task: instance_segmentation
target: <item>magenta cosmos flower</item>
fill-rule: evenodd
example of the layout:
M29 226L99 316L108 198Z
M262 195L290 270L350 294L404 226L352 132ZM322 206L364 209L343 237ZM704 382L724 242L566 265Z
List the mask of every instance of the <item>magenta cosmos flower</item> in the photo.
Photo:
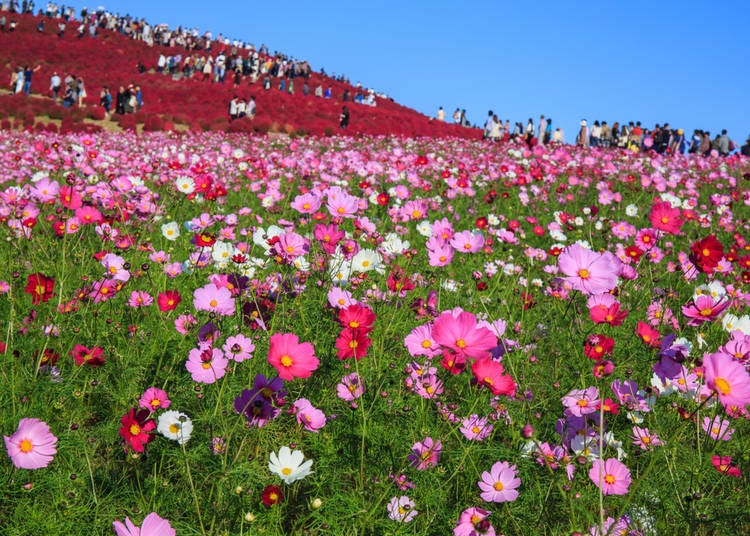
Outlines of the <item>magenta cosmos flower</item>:
M743 364L726 354L720 352L711 354L705 354L703 359L704 375L707 386L717 394L721 403L726 407L735 406L741 408L750 403L750 377Z
M124 524L119 521L114 521L113 526L115 533L119 536L175 536L176 532L171 526L168 520L162 518L154 512L152 512L144 518L141 527L135 526L127 516Z
M627 494L631 481L631 474L627 467L621 462L615 458L611 458L604 461L598 459L594 461L589 473L589 477L602 491L603 495L622 495Z
M494 463L489 472L485 471L482 474L482 480L477 483L482 492L480 497L487 502L511 502L517 499L519 494L517 488L521 485L521 481L517 476L516 466L504 461Z
M299 343L297 335L290 333L286 334L275 334L270 337L269 346L268 362L277 370L280 378L286 381L291 381L297 378L306 378L311 376L313 371L317 369L319 362L318 358L314 355L314 346L308 342Z
M151 387L147 389L139 400L139 407L153 413L155 411L169 408L171 403L166 392L156 387Z
M227 368L228 362L220 349L212 348L203 349L195 348L190 351L186 366L187 370L191 373L192 379L197 382L209 384L213 383L224 376Z
M7 452L12 462L16 468L27 469L37 469L47 467L51 462L57 452L56 448L57 438L50 430L46 423L36 418L24 418L20 420L19 425L15 433L9 437L4 436Z
M567 247L558 257L558 266L561 272L566 276L564 279L575 289L589 295L605 293L615 288L621 267L618 259L611 252L597 253L585 248L578 243Z
M194 298L194 306L196 310L201 310L214 313L225 316L230 316L234 314L235 310L235 302L230 290L224 287L219 287L213 283L209 283L203 287L196 289L193 294Z
M419 470L423 470L437 466L442 448L442 441L435 441L430 437L425 437L422 442L416 442L412 447L412 451L408 458L410 463Z
M352 401L360 397L364 392L364 386L361 379L357 373L352 373L343 377L337 387L337 396L344 401Z
M458 523L454 530L454 536L495 536L495 532L494 528L489 522L488 517L491 512L480 508L472 507L465 510L460 514Z
M475 315L465 311L461 311L456 314L450 311L446 311L436 318L433 324L431 334L433 339L444 348L448 348L460 356L478 359L489 355L490 349L497 347L497 337L487 328L478 326Z

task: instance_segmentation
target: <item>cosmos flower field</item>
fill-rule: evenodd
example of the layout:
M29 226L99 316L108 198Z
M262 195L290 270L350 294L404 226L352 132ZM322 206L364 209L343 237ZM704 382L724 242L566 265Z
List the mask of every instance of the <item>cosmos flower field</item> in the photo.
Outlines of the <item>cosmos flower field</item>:
M741 534L750 531L749 463L750 345L750 161L739 157L686 158L564 146L545 149L448 139L250 137L237 135L41 134L0 131L0 402L0 426L6 454L0 463L0 531L4 534L188 534L454 534L458 536L513 534Z

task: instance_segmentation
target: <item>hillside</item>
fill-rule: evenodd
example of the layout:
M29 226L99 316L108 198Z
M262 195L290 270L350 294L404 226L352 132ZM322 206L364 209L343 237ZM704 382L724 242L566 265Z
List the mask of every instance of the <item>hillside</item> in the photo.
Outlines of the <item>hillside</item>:
M199 75L190 79L157 73L158 55L186 55L186 49L179 47L149 46L119 33L100 28L95 39L88 35L79 39L75 30L78 22L69 22L64 37L57 36L57 20L41 16L11 14L3 13L17 22L15 31L0 32L0 76L4 90L0 96L0 127L57 131L113 129L178 130L249 132L280 132L290 134L331 134L340 132L339 115L345 103L352 114L348 134L359 134L478 138L480 131L437 121L388 99L377 97L375 107L341 100L346 89L354 96L356 88L313 71L309 79L310 95L302 95L302 79L295 79L296 92L291 95L278 89L280 79L272 77L272 88L264 91L261 78L253 84L248 76L236 88L228 75L225 84L203 81ZM116 115L105 121L103 108L99 104L99 92L106 84L114 96L119 86L141 85L145 106L135 114ZM65 108L50 99L49 80L55 71L63 78L71 73L84 79L87 93L83 108ZM252 121L248 118L229 123L228 105L234 94L247 99L252 95L257 103L257 115ZM30 98L22 94L14 95L8 90L12 72L25 64L38 68L33 77ZM312 90L319 85L332 90L332 99L315 97ZM37 27L41 20L45 23L42 32ZM139 63L145 68L141 73L137 68ZM214 57L219 53L213 49L210 54Z

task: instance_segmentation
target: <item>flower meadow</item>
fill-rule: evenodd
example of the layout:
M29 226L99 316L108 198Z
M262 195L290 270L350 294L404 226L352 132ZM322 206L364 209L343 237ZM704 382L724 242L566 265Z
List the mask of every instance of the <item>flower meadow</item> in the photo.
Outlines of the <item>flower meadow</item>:
M42 134L0 131L0 282L1 430L7 455L0 464L0 531L4 534L452 534L459 536L514 534L741 534L750 531L748 408L750 401L750 227L750 161L741 157L686 158L567 146L536 148L453 139L251 137L228 134Z

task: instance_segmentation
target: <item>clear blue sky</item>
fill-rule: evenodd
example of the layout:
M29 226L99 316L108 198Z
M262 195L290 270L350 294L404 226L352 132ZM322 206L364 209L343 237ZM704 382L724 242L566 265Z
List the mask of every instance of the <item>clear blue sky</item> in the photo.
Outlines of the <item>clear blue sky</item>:
M588 0L489 1L327 0L314 1L290 0L255 2L236 0L191 1L117 0L100 4L112 12L146 18L147 22L193 27L260 45L309 61L315 70L346 74L350 80L387 93L399 102L431 116L443 105L449 117L457 107L465 108L470 121L483 124L489 109L513 123L544 114L564 129L566 141L573 141L580 119L618 121L640 120L646 126L667 122L690 133L695 128L709 129L713 135L724 127L736 142L743 142L750 132L750 2L743 0L702 1ZM71 5L96 7L78 0Z

